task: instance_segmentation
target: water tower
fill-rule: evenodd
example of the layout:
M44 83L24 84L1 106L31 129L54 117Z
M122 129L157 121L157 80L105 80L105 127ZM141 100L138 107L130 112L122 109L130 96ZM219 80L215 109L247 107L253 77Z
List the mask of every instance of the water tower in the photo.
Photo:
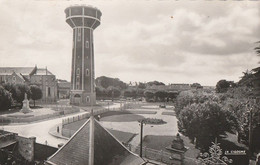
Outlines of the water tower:
M70 25L73 30L72 56L71 81L70 103L76 105L94 105L96 102L95 81L94 60L93 32L93 30L100 25L100 19L102 14L100 10L96 8L89 6L72 6L65 9L66 17L66 22Z

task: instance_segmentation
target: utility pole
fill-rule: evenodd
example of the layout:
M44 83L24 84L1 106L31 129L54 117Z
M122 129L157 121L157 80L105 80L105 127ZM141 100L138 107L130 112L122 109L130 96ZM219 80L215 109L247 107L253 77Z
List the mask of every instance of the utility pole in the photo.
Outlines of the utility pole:
M143 130L143 120L141 120L140 124L141 128L140 133L140 156L142 159L142 144Z

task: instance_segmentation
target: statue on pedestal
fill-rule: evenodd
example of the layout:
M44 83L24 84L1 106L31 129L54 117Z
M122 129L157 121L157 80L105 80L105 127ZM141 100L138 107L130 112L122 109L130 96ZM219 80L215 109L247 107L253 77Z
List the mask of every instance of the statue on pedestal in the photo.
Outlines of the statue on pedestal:
M28 113L32 112L29 106L29 100L27 99L27 95L25 92L25 96L23 102L23 106L20 112L24 113Z

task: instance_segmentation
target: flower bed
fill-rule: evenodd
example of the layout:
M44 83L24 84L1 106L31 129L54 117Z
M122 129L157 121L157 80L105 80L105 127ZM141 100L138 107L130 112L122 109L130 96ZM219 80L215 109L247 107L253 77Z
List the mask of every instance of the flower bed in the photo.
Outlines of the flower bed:
M165 122L165 121L161 119L151 118L147 118L143 119L137 121L140 122L141 122L141 121L146 124L150 124L157 125L165 124L168 122Z

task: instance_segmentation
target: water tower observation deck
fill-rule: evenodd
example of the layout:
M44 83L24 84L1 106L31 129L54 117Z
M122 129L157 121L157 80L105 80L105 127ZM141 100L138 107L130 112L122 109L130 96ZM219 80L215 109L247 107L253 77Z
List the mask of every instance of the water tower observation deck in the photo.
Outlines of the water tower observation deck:
M96 8L89 6L85 6L82 5L78 6L72 6L65 9L66 17L66 21L72 28L76 28L80 27L84 28L89 28L93 30L100 25L100 19L102 14L100 10Z

